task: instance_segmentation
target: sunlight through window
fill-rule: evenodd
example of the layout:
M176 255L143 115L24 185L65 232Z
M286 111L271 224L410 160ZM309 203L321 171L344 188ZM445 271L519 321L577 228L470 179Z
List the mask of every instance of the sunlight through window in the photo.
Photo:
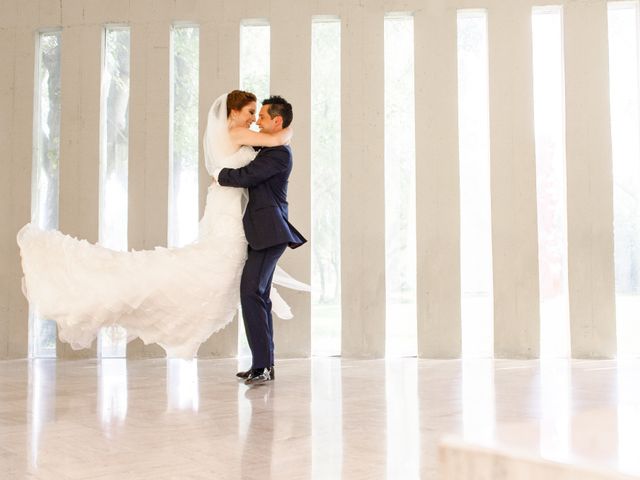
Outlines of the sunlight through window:
M104 43L101 94L100 150L99 241L101 245L114 250L127 251L128 193L129 110L130 76L130 29L125 27L107 27L104 32ZM102 328L99 339L98 354L102 357L126 357L126 332L120 327Z
M34 150L32 176L31 221L42 229L58 229L59 191L61 92L61 31L40 33L37 38L37 54L34 115ZM56 322L41 317L34 308L29 308L29 329L30 335L29 348L31 357L56 357Z
M341 351L340 233L340 156L341 152L340 43L340 20L323 18L314 21L312 25L311 104L311 117L312 239L312 297L311 326L312 354L317 355L339 355Z
M270 84L270 25L264 20L244 20L240 29L240 89L254 93L257 98L259 111L262 101L269 96ZM238 357L250 356L251 354L246 338L242 317L240 316L238 332ZM256 128L255 123L252 128Z
M614 242L617 339L619 357L640 356L640 134L638 82L638 2L612 2L608 4L611 129L614 190Z
M199 143L198 120L199 85L199 28L190 26L175 26L171 33L171 100L170 143L168 245L178 247L196 241L198 233L198 157Z
M482 10L460 10L458 14L458 102L460 182L461 277L462 351L464 357L493 357L493 288L491 212L489 125L488 62L488 47L487 14Z
M537 203L540 306L540 357L570 357L570 342L567 241L567 219L564 102L564 81L562 15L561 7L548 6L533 8L532 24L535 136Z
M384 48L385 82L384 93L385 115L385 238L386 262L386 355L392 357L417 355L416 268L416 208L415 175L415 99L414 76L414 24L412 15L388 14L384 21Z

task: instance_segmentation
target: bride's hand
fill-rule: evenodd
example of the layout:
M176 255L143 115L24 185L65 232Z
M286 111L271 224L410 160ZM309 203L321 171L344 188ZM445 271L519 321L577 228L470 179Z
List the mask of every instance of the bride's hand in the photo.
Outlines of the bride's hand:
M290 142L293 136L293 130L291 126L288 127L280 131L277 135L281 145L288 145Z

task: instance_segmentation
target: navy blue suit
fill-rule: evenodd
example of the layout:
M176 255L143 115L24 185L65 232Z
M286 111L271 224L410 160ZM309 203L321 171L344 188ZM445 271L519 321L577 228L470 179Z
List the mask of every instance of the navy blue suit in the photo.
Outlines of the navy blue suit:
M296 248L306 243L306 239L289 223L287 195L288 179L292 169L292 154L289 146L262 148L251 164L237 169L223 169L219 172L217 182L223 186L248 188L249 200L243 219L245 234L249 244L247 261L243 270L241 284L241 300L245 329L252 354L252 369L268 368L274 364L273 324L271 310L270 292L273 275L277 262L287 247Z

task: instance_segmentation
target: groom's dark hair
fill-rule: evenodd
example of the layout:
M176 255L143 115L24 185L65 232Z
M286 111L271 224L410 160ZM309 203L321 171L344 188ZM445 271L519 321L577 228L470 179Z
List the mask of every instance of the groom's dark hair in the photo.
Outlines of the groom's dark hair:
M275 118L277 116L281 116L283 120L282 128L287 128L291 123L293 119L292 105L280 96L275 95L270 97L266 99L261 103L264 105L269 105L268 112L271 118Z

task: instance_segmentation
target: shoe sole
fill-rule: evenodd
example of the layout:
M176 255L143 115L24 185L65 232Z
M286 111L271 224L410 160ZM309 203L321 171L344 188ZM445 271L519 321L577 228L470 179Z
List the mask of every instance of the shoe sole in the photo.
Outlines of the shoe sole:
M236 374L236 377L241 380L246 381L249 377L249 375L242 375ZM275 376L273 372L270 372L271 378L270 377L269 381L275 380Z

